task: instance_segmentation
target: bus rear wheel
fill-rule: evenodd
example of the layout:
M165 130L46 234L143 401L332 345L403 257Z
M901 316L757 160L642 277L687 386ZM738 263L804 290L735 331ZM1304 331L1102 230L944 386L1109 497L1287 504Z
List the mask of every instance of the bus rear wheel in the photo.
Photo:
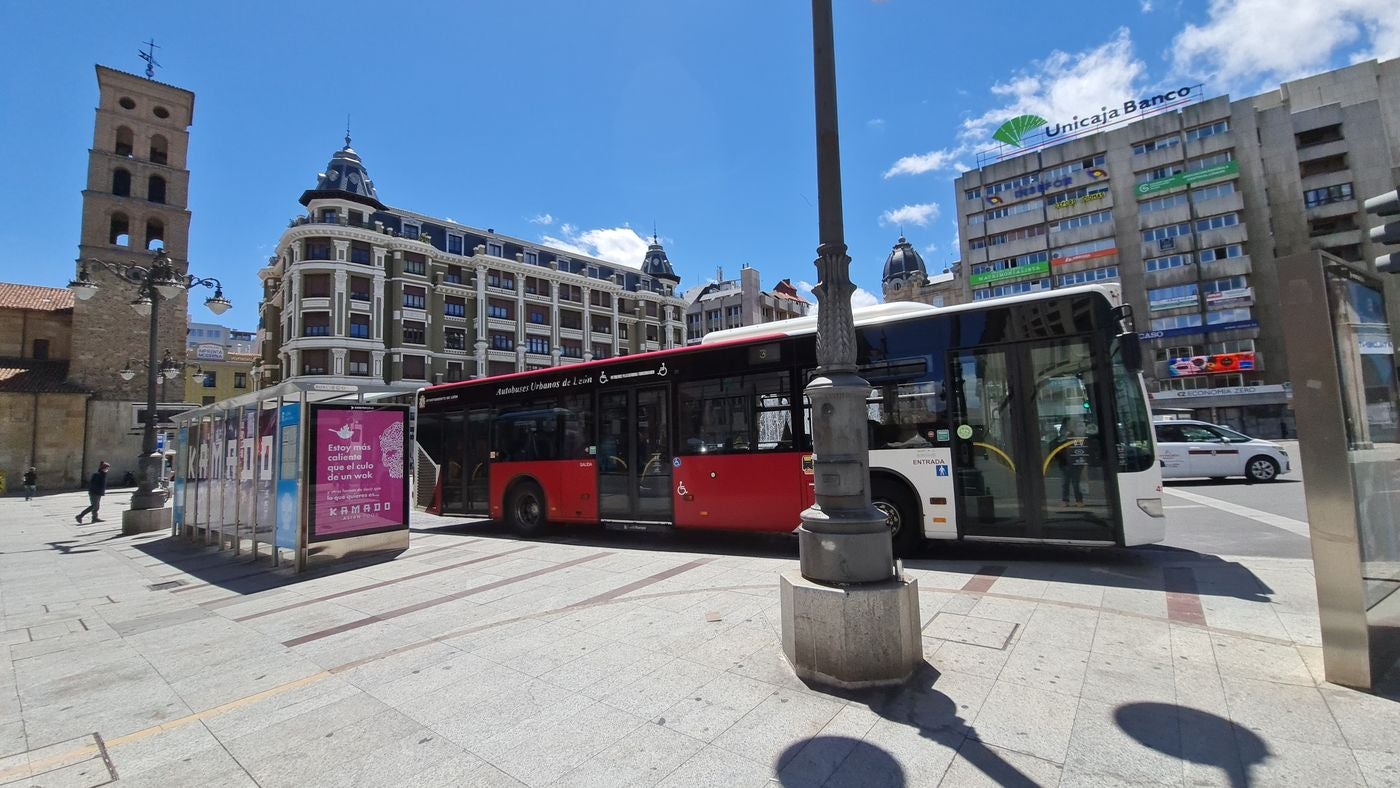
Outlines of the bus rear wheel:
M506 514L509 525L522 537L535 537L544 532L548 524L544 496L538 485L532 482L522 482L513 488L507 502Z
M893 482L880 480L875 482L873 489L872 504L885 515L893 545L893 552L896 557L911 557L923 543L921 524L917 508L911 495L903 486Z

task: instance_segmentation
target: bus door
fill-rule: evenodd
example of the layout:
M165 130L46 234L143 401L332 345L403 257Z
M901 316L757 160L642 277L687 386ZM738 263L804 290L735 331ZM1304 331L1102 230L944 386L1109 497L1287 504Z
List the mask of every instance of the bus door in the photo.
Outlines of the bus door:
M671 480L673 451L669 444L670 435L669 392L665 385L610 391L599 394L599 436L597 458L599 482L598 502L600 519L607 521L656 522L672 522Z
M461 472L465 513L486 516L490 514L489 484L491 444L492 413L488 408L467 411L464 435L465 450Z
M951 408L959 534L970 537L1113 543L1120 539L1110 441L1114 425L1102 423L1111 416L1106 382L1098 380L1088 337L1067 338L955 351L950 356Z

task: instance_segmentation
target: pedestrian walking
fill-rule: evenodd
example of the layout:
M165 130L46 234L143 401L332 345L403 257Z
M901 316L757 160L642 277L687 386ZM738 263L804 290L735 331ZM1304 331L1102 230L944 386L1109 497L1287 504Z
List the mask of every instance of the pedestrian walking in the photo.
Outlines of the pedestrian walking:
M37 476L36 467L30 466L23 476L23 485L25 492L25 501L31 501L37 489Z
M95 473L90 478L88 488L90 506L77 515L75 519L80 525L84 516L91 512L93 523L104 522L98 517L101 499L105 493L107 472L110 467L108 463L102 462Z

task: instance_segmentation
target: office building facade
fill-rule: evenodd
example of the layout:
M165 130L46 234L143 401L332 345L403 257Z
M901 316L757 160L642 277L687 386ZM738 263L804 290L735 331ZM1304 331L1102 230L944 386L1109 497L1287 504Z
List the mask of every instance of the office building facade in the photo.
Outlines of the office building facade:
M260 387L291 379L358 384L381 382L391 390L411 391L423 385L517 372L684 345L684 301L674 290L680 281L656 237L635 268L384 205L349 138L301 201L307 212L292 219L260 276L265 288L259 329Z
M1052 145L1048 139L1031 151L1005 157L963 174L955 181L966 298L977 300L1096 282L1120 282L1145 341L1146 372L1155 408L1190 413L1267 437L1292 432L1288 367L1281 327L1289 315L1280 298L1274 260L1300 251L1323 250L1349 261L1369 260L1381 251L1369 243L1363 199L1394 188L1400 165L1400 60L1365 63L1283 84L1275 91L1234 101L1225 96L1176 105L1169 110ZM1400 292L1388 281L1391 326L1400 314ZM1177 98L1201 87L1174 90ZM1061 134L1066 124L1050 121Z

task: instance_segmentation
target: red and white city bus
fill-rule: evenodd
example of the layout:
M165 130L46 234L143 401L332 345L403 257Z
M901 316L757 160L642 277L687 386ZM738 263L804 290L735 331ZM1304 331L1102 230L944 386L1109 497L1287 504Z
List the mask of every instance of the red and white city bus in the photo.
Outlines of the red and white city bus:
M872 497L886 514L897 551L905 555L928 538L1127 546L1158 542L1164 537L1160 475L1131 314L1115 286L1094 285L945 308L903 302L856 310L859 373L871 384L868 413ZM713 332L699 345L428 387L417 395L417 441L437 470L430 512L502 518L527 535L550 523L640 529L697 529L790 532L799 525L799 513L814 502L809 407L801 393L816 365L814 317Z

